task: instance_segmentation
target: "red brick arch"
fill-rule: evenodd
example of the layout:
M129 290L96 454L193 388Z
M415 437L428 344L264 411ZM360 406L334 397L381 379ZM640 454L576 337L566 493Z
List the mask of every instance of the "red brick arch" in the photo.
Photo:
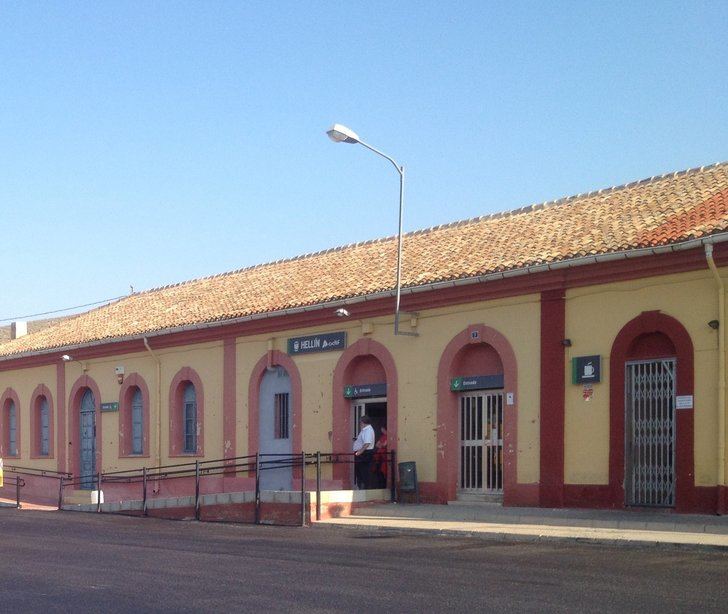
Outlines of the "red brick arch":
M149 390L144 378L139 373L131 373L125 377L119 392L119 456L139 456L146 457L150 456L149 435L149 417L151 409ZM132 455L131 407L133 398L133 389L139 387L142 398L143 431L142 436L142 455Z
M292 407L292 453L300 453L302 449L302 382L299 370L292 358L288 355L278 350L271 350L265 355L261 357L254 367L250 377L248 389L248 449L247 454L254 454L259 451L259 437L260 403L259 394L260 384L267 368L279 366L285 369L289 376L291 381ZM297 471L293 471L296 477Z
M623 507L625 503L624 481L625 477L625 362L631 358L630 351L635 340L646 335L659 333L667 337L674 347L676 358L676 395L694 395L694 349L689 333L677 319L657 311L649 311L641 314L626 324L617 335L611 349L610 360L610 442L609 465L609 488L611 503L614 507ZM698 511L699 504L694 482L694 413L698 408L677 411L676 424L677 435L676 446L676 511Z
M0 398L0 456L4 456L16 458L20 458L22 453L21 446L21 414L19 398L15 390L8 386ZM15 407L16 425L16 448L17 454L11 454L9 450L5 450L7 434L6 432L6 407L9 401L13 402Z
M501 363L504 380L504 393L514 392L514 404L504 406L504 504L516 505L521 504L534 504L533 498L537 496L537 489L532 485L518 485L517 480L517 423L519 396L518 391L518 374L515 354L507 338L495 329L483 324L475 324L462 331L450 341L443 352L438 367L437 388L437 498L443 503L456 497L458 468L458 396L450 390L450 381L452 377L464 374L452 372L460 352L471 344L486 344L492 347L497 353Z
M97 472L102 471L102 412L100 411L101 395L97 383L89 376L84 374L75 381L69 395L69 409L71 417L71 430L69 440L69 454L71 470L74 476L78 476L80 472L80 406L83 395L86 389L90 389L93 393L95 404L96 446L95 463Z
M172 380L169 390L168 415L169 425L169 437L168 448L170 457L204 456L204 389L202 381L197 372L192 367L183 367L176 374ZM184 389L187 382L194 384L197 407L197 418L198 428L196 453L185 453L183 443L183 424L182 413Z
M54 443L55 429L55 415L53 397L48 387L44 384L39 384L33 391L29 405L31 442L30 441L31 458L53 458L55 449ZM40 455L40 440L39 401L41 397L47 398L49 413L49 451L48 455Z
M350 407L351 401L343 397L345 385L355 383L379 383L377 382L346 382L349 369L359 359L371 357L382 366L387 386L387 435L389 448L394 450L398 449L398 377L395 362L389 350L382 344L372 339L365 337L355 342L343 352L336 365L333 378L332 452L351 452L352 413ZM345 465L335 466L335 478L348 480L349 468Z

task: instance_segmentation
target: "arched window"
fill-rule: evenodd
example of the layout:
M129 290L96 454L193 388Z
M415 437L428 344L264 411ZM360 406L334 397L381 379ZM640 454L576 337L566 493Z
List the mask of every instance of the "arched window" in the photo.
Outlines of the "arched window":
M39 434L39 454L47 456L50 452L50 419L49 404L47 399L45 396L41 396L38 401L39 425L40 425Z
M132 441L131 454L143 454L143 400L142 393L139 387L136 386L132 397L131 410L131 427Z
M15 402L12 399L7 402L6 419L7 437L6 441L7 445L7 453L11 456L18 456L17 437L17 415Z
M184 439L184 453L197 453L197 434L196 430L197 416L197 406L195 386L191 383L187 383L184 389L183 402L183 417Z

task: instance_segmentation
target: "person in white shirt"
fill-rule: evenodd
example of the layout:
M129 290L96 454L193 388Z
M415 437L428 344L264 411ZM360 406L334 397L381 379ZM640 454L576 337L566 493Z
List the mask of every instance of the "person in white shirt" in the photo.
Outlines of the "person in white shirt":
M371 477L371 465L374 452L375 436L374 430L371 424L371 419L367 416L360 417L360 431L358 436L354 442L353 447L355 466L355 480L356 484L359 489L365 489L369 488Z

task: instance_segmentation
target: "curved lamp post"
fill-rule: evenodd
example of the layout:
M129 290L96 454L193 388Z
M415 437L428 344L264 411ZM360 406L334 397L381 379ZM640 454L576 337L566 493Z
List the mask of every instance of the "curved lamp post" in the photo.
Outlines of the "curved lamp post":
M417 332L399 331L399 325L401 290L402 235L403 212L404 196L404 167L399 165L395 160L383 152L361 140L355 132L347 127L340 124L334 124L326 133L333 142L340 143L359 144L391 162L399 174L400 181L399 202L398 248L397 257L396 286L396 299L394 329L394 335L401 335L418 336Z

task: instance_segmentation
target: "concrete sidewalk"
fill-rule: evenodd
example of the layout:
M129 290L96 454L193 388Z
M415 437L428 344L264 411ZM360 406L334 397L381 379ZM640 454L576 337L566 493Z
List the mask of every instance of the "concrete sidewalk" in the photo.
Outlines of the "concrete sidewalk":
M354 516L320 521L316 525L354 528L403 533L422 533L465 536L516 541L558 540L574 540L627 545L674 545L728 549L728 517L696 515L686 515L655 511L618 511L528 508L504 508L499 505L455 503L448 505L431 505L391 504L368 507L358 510Z

